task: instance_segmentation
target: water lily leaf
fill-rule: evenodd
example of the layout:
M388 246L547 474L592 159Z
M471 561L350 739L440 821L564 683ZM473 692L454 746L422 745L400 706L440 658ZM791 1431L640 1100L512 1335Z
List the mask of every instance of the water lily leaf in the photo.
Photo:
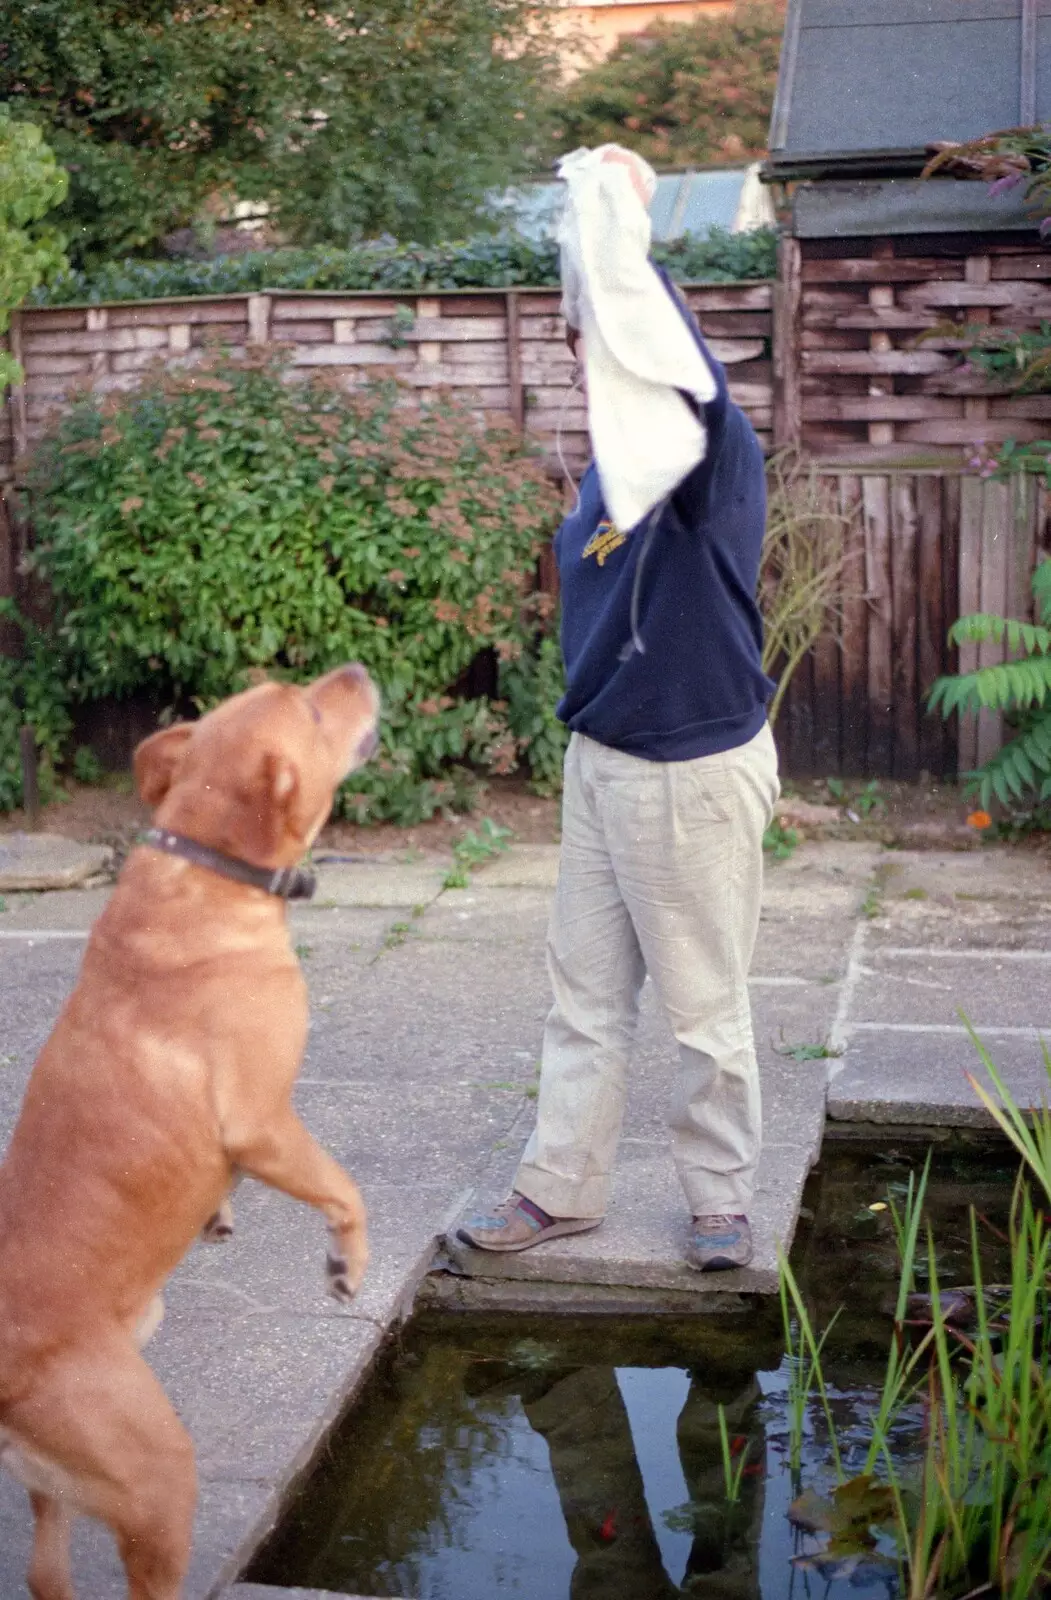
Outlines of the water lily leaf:
M833 1489L831 1498L826 1498L809 1489L804 1491L788 1508L787 1516L792 1523L806 1532L826 1533L855 1550L872 1542L867 1529L873 1524L882 1524L892 1520L895 1513L895 1503L891 1490L864 1473Z
M789 1521L804 1532L817 1533L831 1533L837 1524L837 1512L834 1504L811 1489L807 1489L790 1504L786 1513Z
M897 1575L899 1565L890 1558L875 1552L861 1552L833 1554L830 1550L819 1554L792 1557L791 1564L797 1570L814 1573L828 1583L838 1578L848 1580L851 1586L859 1589L878 1582L886 1582Z
M892 1491L886 1484L879 1483L870 1474L862 1474L837 1487L833 1492L835 1507L841 1519L845 1519L852 1525L880 1524L893 1519L895 1512L895 1503Z

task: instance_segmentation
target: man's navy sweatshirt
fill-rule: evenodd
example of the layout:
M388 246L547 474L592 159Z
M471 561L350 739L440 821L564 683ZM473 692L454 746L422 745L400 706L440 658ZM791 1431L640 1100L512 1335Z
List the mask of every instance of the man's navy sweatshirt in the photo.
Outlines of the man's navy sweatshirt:
M679 761L721 752L745 744L762 729L772 685L761 668L762 625L755 597L766 513L764 463L760 445L747 418L729 398L725 373L707 348L691 315L665 279L717 382L717 396L702 409L709 440L705 459L684 479L656 516L623 533L609 523L594 463L581 483L579 504L555 535L562 608L561 639L567 686L557 714L568 727L610 747L654 761Z

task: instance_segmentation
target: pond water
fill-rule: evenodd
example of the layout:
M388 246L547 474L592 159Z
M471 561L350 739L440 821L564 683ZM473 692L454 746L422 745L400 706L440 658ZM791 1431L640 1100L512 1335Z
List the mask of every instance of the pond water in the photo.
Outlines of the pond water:
M757 1301L745 1314L672 1318L482 1316L436 1312L418 1315L386 1353L283 1521L246 1575L256 1582L415 1600L661 1600L701 1594L714 1600L797 1600L805 1596L883 1600L898 1593L892 1547L878 1543L854 1561L829 1561L822 1538L794 1530L785 1512L803 1487L826 1492L833 1483L824 1415L815 1402L807 1410L800 1472L789 1461L788 1395L792 1373L777 1304ZM830 1401L847 1475L861 1470L886 1358L898 1264L889 1210L868 1209L897 1196L926 1156L925 1144L907 1142L876 1149L828 1143L808 1189L792 1260L818 1330L840 1312L824 1351ZM1003 1228L1016 1169L1005 1147L958 1135L935 1150L927 1201L943 1285L971 1282L968 1206ZM718 1408L724 1406L732 1459L744 1462L739 1502L726 1503ZM918 1454L922 1416L903 1417L894 1444L903 1463ZM1004 1280L1002 1248L991 1230L983 1264L986 1281Z

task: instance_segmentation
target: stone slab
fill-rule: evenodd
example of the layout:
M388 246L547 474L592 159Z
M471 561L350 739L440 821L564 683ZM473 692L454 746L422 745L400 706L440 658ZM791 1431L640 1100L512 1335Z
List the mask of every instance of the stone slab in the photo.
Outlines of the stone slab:
M487 888L527 888L553 890L557 882L560 847L556 844L517 844L480 867L473 876L478 885Z
M866 930L866 945L870 950L887 946L920 947L959 951L991 949L1051 949L1051 879L1043 862L1026 851L990 846L963 851L889 851L883 866L879 914Z
M9 934L30 930L88 932L112 894L112 886L94 888L5 895L6 909L0 912L0 941Z
M345 906L410 908L416 905L426 906L440 894L447 868L428 863L365 862L327 865L322 860L317 867L317 902Z
M896 946L887 951L876 951L863 967L853 997L850 1016L853 1023L887 1023L959 1026L962 1010L977 1028L1022 1027L1044 1031L1051 1040L1051 951L1025 954L1031 959L1015 959L1015 952L983 952L984 959L976 959L974 953L925 953L922 948L899 954Z
M968 1071L984 1082L980 1058L966 1033L927 1033L879 1029L854 1034L841 1061L833 1063L828 1095L829 1118L882 1124L915 1123L945 1126L989 1126L991 1120L965 1078ZM1010 1092L1024 1107L1035 1107L1051 1097L1051 1090L1038 1041L986 1030L981 1036Z
M327 1295L324 1273L326 1242L324 1222L317 1212L253 1181L245 1181L234 1194L234 1236L222 1245L197 1243L173 1276L164 1295L169 1309L182 1315L228 1313L231 1319L274 1315L363 1320L383 1327L407 1317L416 1287L432 1265L437 1246L455 1206L449 1185L405 1185L373 1181L362 1186L368 1221L370 1259L364 1283L352 1306L342 1307Z
M204 1481L200 1487L191 1564L184 1588L184 1600L209 1600L218 1588L229 1584L243 1568L247 1559L246 1538L264 1516L272 1495L269 1487L261 1483ZM83 1600L127 1600L127 1587L111 1535L98 1524L81 1518L74 1527L72 1542L72 1564L79 1597ZM4 1600L29 1600L25 1577L30 1554L31 1516L25 1491L6 1474L0 1474L0 1593Z
M467 889L446 891L430 908L419 924L418 936L424 939L530 945L544 951L552 897L550 888L512 887L493 887L486 876L472 879Z
M0 834L0 893L30 890L70 889L78 887L108 868L111 857L109 848L74 841L55 834L12 832Z
M223 1593L219 1600L373 1600L373 1597L353 1596L326 1591L308 1590L299 1588L291 1589L287 1588L252 1584L236 1584Z
M349 968L342 973L321 941L306 965L311 988L318 1001L313 1011L303 1078L323 1080L370 1080L386 1087L394 1115L393 1086L412 1081L459 1087L503 1085L502 1093L534 1083L543 1025L551 1001L542 946L517 947L510 960L505 946L409 939L397 948L389 949L366 976Z
M718 1274L717 1286L708 1275L691 1272L682 1259L689 1218L666 1145L624 1139L618 1158L610 1212L599 1229L556 1239L536 1249L505 1255L476 1250L458 1240L453 1229L445 1244L452 1263L472 1276L526 1282L608 1285L661 1290L774 1294L778 1290L777 1243L790 1247L803 1187L810 1168L809 1154L798 1146L765 1146L751 1215L756 1247L755 1259L748 1268ZM482 1191L470 1209L496 1198Z

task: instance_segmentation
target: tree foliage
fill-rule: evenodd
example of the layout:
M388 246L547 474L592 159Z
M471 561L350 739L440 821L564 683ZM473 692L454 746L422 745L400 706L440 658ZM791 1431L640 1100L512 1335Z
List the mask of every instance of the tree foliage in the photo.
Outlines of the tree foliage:
M36 127L13 119L7 107L0 103L0 334L8 328L11 313L40 282L65 264L61 236L40 220L66 196L67 178ZM0 387L21 380L21 367L8 355L0 351Z
M746 0L726 16L701 17L687 24L658 22L640 34L623 37L609 58L574 80L552 111L558 148L623 141L658 166L734 164L759 157L765 150L779 61L784 8L775 0Z
M332 8L284 0L0 0L0 96L43 129L73 179L64 212L76 261L147 251L171 230L194 224L237 199L267 202L282 233L297 240L348 240L384 232L424 241L461 231L487 188L507 181L529 161L529 138L548 64L543 0L353 0L335 0Z

